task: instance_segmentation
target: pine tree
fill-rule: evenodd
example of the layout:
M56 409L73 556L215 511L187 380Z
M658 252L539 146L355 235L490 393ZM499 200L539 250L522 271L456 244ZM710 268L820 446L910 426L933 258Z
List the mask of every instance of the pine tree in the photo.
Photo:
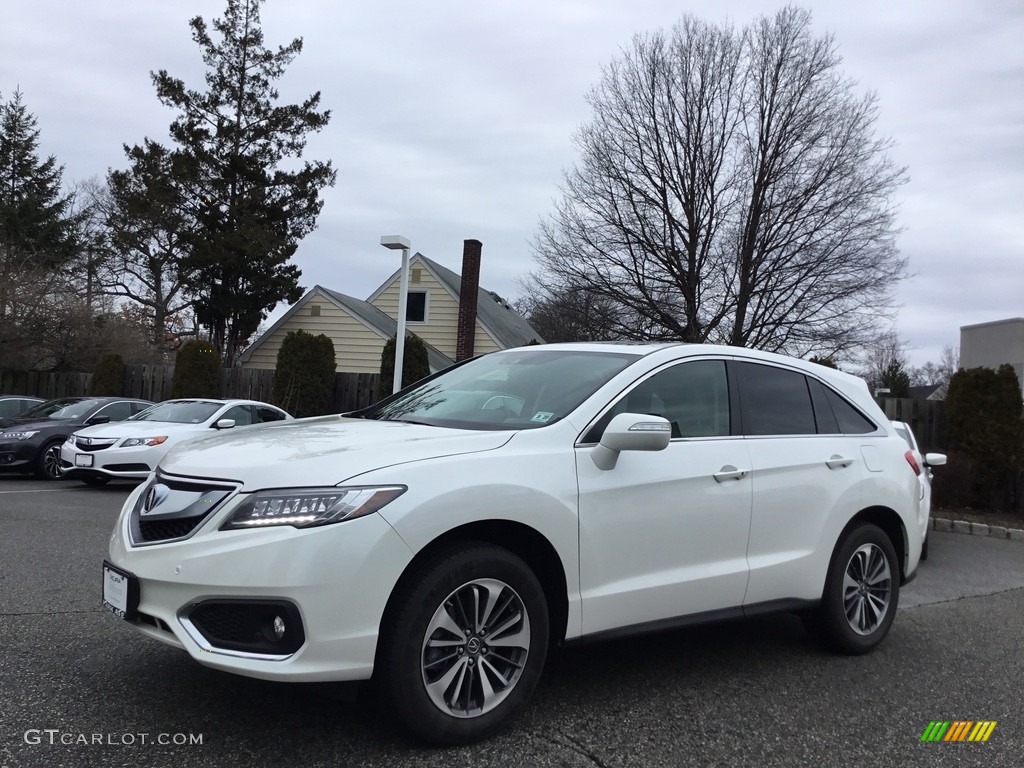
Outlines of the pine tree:
M39 159L39 130L36 126L36 117L29 112L20 91L14 91L13 99L5 103L0 99L0 319L6 315L9 287L17 273L26 269L52 269L66 263L75 255L77 248L76 231L77 219L73 212L71 196L61 195L60 186L63 169L52 155L44 160Z
M38 346L42 341L38 334L51 332L54 324L49 314L58 302L54 298L55 292L68 281L59 269L76 256L78 228L81 218L73 209L73 197L61 192L63 169L52 155L40 160L37 121L24 104L21 92L17 90L9 102L0 101L0 340L3 363L15 349Z
M202 17L191 19L192 37L202 51L207 70L205 91L192 90L163 70L151 75L160 101L180 112L170 127L171 136L191 163L191 202L195 219L191 254L180 266L196 299L196 312L222 353L225 365L232 365L235 356L268 313L280 300L295 301L301 296L299 268L289 262L301 238L313 230L322 207L321 189L333 185L336 175L329 162L294 162L302 156L308 132L321 130L329 121L330 111L319 111L319 91L299 104L277 105L279 94L274 85L290 62L303 50L301 37L274 51L264 47L259 12L263 0L228 0L225 16L212 22L220 41L215 41Z

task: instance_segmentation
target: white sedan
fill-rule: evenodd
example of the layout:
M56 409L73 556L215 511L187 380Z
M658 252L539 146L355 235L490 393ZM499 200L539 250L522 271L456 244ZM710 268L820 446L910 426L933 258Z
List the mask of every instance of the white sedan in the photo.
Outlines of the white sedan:
M90 485L102 485L114 478L145 479L169 450L182 441L217 430L293 419L288 413L272 405L257 401L233 399L229 400L192 398L164 401L124 421L88 427L71 434L61 448L61 468L65 476L74 478Z

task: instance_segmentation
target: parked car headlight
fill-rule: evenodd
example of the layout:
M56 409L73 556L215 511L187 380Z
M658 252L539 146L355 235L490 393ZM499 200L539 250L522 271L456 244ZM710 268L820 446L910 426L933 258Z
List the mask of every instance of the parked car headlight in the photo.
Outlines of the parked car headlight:
M370 487L342 487L268 490L253 494L240 505L222 526L221 530L243 529L282 525L304 528L320 526L350 520L373 513L392 501L407 490L405 486L374 486Z
M76 440L76 434L72 433L74 434L69 435L66 440L66 443L70 444L74 444Z
M169 438L166 436L152 436L154 437L138 438L130 438L126 439L122 442L120 447L149 446L155 446L163 443Z
M37 429L36 431L14 431L4 432L3 436L9 439L22 440L26 440L39 433Z

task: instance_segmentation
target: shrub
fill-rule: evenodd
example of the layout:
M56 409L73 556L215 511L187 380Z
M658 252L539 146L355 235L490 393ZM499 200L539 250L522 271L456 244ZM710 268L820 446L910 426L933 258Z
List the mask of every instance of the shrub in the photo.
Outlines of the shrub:
M323 334L314 336L302 330L288 332L278 352L273 383L273 396L275 404L297 417L322 415L328 412L331 403L336 367L334 346L330 338Z
M409 334L406 338L403 357L402 381L401 386L403 388L429 375L430 371L426 346L422 340L414 334ZM396 337L392 337L386 343L383 349L380 373L378 384L378 400L392 394L393 385Z
M987 368L961 369L951 378L945 402L947 425L947 442L950 452L962 453L969 461L974 474L975 504L1003 509L1013 505L1017 475L1022 469L1024 450L1024 427L1020 384L1012 367L1004 364L997 371Z
M101 357L94 368L89 387L89 395L94 396L120 396L122 392L124 373L124 363L120 354L108 354Z
M221 361L219 354L210 341L191 340L184 343L177 351L171 393L171 398L198 397L209 397L214 398L219 396Z

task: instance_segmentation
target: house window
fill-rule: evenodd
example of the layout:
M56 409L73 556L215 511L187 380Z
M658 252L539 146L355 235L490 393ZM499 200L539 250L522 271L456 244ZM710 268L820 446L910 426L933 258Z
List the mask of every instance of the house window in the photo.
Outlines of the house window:
M310 316L320 316L321 312L321 306L318 304L312 304L310 308Z
M409 291L407 295L406 321L421 323L426 322L427 318L427 295L426 291Z

